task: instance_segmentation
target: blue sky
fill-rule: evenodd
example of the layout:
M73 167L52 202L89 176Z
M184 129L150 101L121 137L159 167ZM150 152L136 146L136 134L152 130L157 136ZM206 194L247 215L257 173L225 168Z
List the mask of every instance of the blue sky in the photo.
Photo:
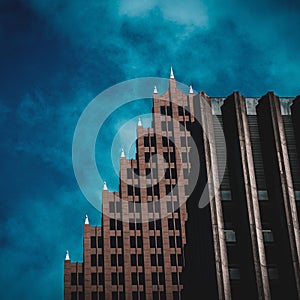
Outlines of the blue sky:
M0 127L2 139L0 146L1 161L0 260L0 299L63 299L63 261L66 248L70 250L71 260L82 260L82 228L85 214L89 213L91 224L99 224L100 216L80 192L73 173L71 153L73 134L78 119L83 109L98 93L115 84L128 79L149 76L167 77L171 64L178 80L214 96L225 96L237 90L248 96L260 96L271 90L282 96L295 96L300 94L300 1L294 0L242 1L235 0L223 1L212 0L204 1L188 0L184 1L132 0L101 1L59 0L0 0L1 73L0 88ZM109 149L117 129L130 118L150 112L151 108L149 101L126 106L111 117L98 140L97 150L109 159L98 163L112 188L117 188L118 179L112 172Z

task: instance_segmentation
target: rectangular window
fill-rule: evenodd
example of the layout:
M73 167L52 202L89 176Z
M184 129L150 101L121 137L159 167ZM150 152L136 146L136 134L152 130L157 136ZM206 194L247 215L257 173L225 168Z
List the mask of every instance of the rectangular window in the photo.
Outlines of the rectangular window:
M240 279L240 270L236 267L229 267L229 276L231 280L236 280Z
M162 141L163 147L167 147L168 145L168 141L167 137L162 137Z
M132 284L135 285L139 284L138 283L137 278L137 273L131 273L132 280Z
M128 185L127 187L128 193L129 196L133 196L133 186L132 185Z
M123 246L123 237L122 236L118 236L117 238L118 242L118 248L122 248Z
M159 266L163 266L163 255L161 254L159 254L157 255L158 259L158 264Z
M145 280L144 273L139 273L139 284L144 284Z
M181 146L184 147L186 146L186 137L182 137L180 138L181 142Z
M119 273L119 284L124 284L124 273Z
M151 139L151 146L154 147L156 146L156 141L154 136L152 136Z
M98 248L103 248L103 241L102 237L98 237Z
M92 292L91 294L92 300L98 300L98 297L97 292Z
M139 187L135 187L135 195L138 196L140 195L140 188Z
M91 284L93 285L97 285L97 273L91 273Z
M259 190L258 193L258 200L261 201L267 201L268 199L268 194L266 190Z
M112 285L117 285L118 284L117 279L117 273L112 273L111 275Z
M116 221L117 223L117 230L122 230L122 221L118 220Z
M114 236L112 237L110 237L110 247L112 248L116 248L116 237Z
M152 186L148 186L147 189L147 196L151 196L152 194Z
M148 163L150 162L150 153L149 152L145 152L145 162Z
M142 237L140 236L135 237L137 238L137 246L138 248L142 248Z
M137 264L136 255L135 254L131 254L131 266L136 266Z
M151 248L155 248L156 247L155 242L155 237L154 236L150 236L150 246Z
M71 285L77 285L77 273L71 273Z
M113 202L109 202L109 210L111 213L115 212L115 203Z
M171 254L170 256L171 264L172 266L176 266L176 254Z
M149 222L149 230L154 230L154 222ZM149 208L150 208L150 207L149 206Z
M169 230L173 230L174 228L174 224L173 219L168 219L168 226Z
M171 203L171 201L167 201L167 211L168 213L173 211L172 201Z
M170 162L175 162L175 153L174 152L170 152Z
M173 179L176 179L177 177L176 169L175 168L171 168L171 175Z
M175 248L175 237L173 236L169 236L169 243L171 248Z
M269 279L271 280L275 280L279 278L278 268L275 266L268 266L268 271Z
M227 190L222 190L221 193L221 200L224 201L231 201L232 199L231 195L231 191Z
M158 280L157 273L152 273L152 283L153 285L157 285L158 284Z
M172 131L173 127L172 121L168 121L168 131Z
M96 266L96 256L97 255L93 254L91 256L91 266Z
M111 266L116 266L117 264L117 259L116 254L111 254Z
M132 237L131 235L130 240L130 247L132 248L136 248L136 241L134 236Z
M77 300L77 292L71 292L71 300Z
M163 155L163 157L165 162L169 162L169 156L168 152L164 152Z
M157 291L153 291L152 294L152 299L154 300L158 300L159 298L159 293Z
M300 201L300 191L295 191L295 199L296 201Z
M151 258L150 256L151 260L151 266L156 266L156 255L155 254L151 254Z
M177 285L178 283L177 273L172 273L172 283L173 285Z
M176 237L177 247L182 247L182 241L181 236L178 236Z
M78 275L78 279L79 285L83 285L84 281L83 278L84 280L83 275L83 273L79 273Z
M155 185L154 186L154 194L155 196L159 196L159 185L157 184Z
M96 237L95 236L91 236L91 248L96 248Z
M104 284L104 274L103 273L99 273L98 275L99 279L98 277L99 281L99 284L102 285Z
M102 254L98 254L98 266L103 266L103 255Z
M166 122L164 121L162 122L161 123L162 131L166 131Z
M128 168L127 171L127 177L128 179L132 179L132 169Z
M235 231L234 231L231 229L226 229L225 231L224 229L225 237L226 242L232 243L236 242L236 238Z
M264 242L274 242L273 234L271 230L269 229L264 229L262 230Z
M179 116L183 116L183 107L182 106L178 106L178 114Z
M170 116L172 115L172 110L171 106L168 106L166 107L167 111L167 115Z
M159 273L159 283L160 285L164 285L165 283L165 278L164 273Z
M144 261L143 256L142 254L138 254L138 264L139 266L143 266L144 265Z
M139 169L138 168L134 168L134 178L137 179L138 179L139 175Z
M180 230L181 226L180 221L177 217L175 220L175 228L176 230Z
M149 147L149 137L144 137L144 145L145 147Z
M187 162L187 153L186 152L182 152L181 154L182 162L185 163Z
M166 179L170 179L170 169L165 169L165 177Z
M156 220L155 223L156 224L156 228L157 230L161 230L161 220Z
M166 111L165 106L161 106L160 109L160 111L161 115L165 115L166 113Z
M116 228L115 219L110 219L110 228L111 230L115 230Z
M188 169L184 168L183 171L183 175L184 179L189 179L189 173Z

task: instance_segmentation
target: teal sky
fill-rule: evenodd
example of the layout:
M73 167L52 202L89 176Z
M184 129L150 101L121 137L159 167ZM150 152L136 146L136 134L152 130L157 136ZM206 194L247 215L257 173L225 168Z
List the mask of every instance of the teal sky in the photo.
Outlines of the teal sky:
M99 212L93 208L80 192L73 172L71 155L73 134L78 119L85 106L99 93L115 84L130 79L149 76L168 77L170 65L173 66L177 80L213 96L227 96L237 89L246 96L260 96L271 90L281 96L295 96L300 94L300 1L288 0L243 1L234 0L222 1L212 0L204 1L188 0L184 1L132 0L100 1L14 0L0 0L1 77L0 84L0 128L2 139L0 146L1 161L0 260L0 299L63 299L63 262L65 250L69 249L72 261L82 260L82 229L85 213L89 214L91 224L100 224ZM151 101L144 101L125 106L113 114L102 129L97 143L96 154L106 158L98 164L111 188L116 189L119 181L112 169L110 146L117 131L128 119L151 112Z

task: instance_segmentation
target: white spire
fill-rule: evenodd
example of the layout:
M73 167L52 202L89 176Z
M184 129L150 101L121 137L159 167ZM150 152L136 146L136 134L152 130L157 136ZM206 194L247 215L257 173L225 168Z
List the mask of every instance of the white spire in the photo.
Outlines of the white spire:
M156 94L158 93L157 88L158 87L154 86L154 90L153 93Z
M141 118L139 116L138 121L138 126L142 126Z
M174 79L174 75L172 67L171 66L170 74L170 78L173 79Z
M65 260L70 260L69 253L67 249L66 253Z
M189 88L189 93L191 94L195 93L194 92L191 84Z
M89 224L88 214L87 216L86 214L85 220L85 224Z
M121 153L121 157L125 157L124 147L123 149L122 147Z
M103 190L108 190L107 186L106 181L104 181Z

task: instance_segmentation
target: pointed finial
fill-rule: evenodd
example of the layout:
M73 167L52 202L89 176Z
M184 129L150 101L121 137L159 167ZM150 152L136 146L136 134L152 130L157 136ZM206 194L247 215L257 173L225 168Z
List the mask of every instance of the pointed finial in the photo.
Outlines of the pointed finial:
M189 88L189 93L191 94L195 93L194 92L191 84Z
M139 116L138 121L138 126L142 126L141 118Z
M70 258L68 250L66 252L65 260L70 260Z
M103 190L108 190L107 186L106 181L104 181Z
M86 214L85 220L85 224L89 224L88 214L87 216Z
M173 79L174 79L174 75L172 67L171 66L170 74L170 78Z
M154 90L153 93L156 94L158 93L157 88L158 87L154 86Z
M121 153L121 157L125 157L124 147L123 149L122 147Z

